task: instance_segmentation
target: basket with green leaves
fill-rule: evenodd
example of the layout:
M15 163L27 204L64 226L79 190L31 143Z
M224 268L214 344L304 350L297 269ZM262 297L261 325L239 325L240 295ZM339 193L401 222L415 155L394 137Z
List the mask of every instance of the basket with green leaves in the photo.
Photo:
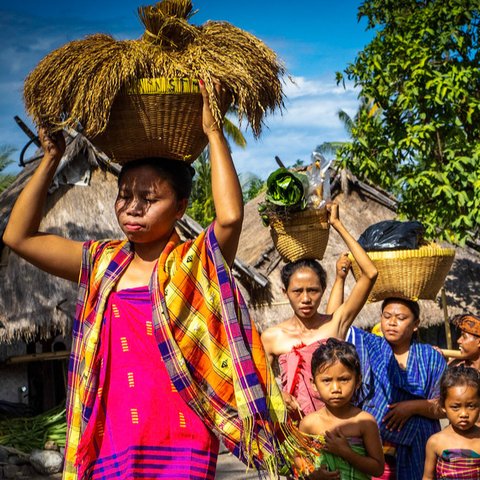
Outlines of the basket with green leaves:
M198 84L199 78L204 81L214 116L220 123L223 112L214 82L219 82L230 95L234 109L240 121L246 118L255 136L260 136L264 115L283 106L282 78L285 70L275 53L258 38L226 22L209 21L199 27L188 22L195 13L191 0L162 0L154 5L139 7L138 13L146 31L139 40L116 40L109 35L98 34L70 42L47 55L29 75L25 81L24 94L26 109L36 123L53 129L78 128L116 162L121 163L144 157L164 157L193 162L208 142L202 128L202 99Z
M271 236L276 249L285 261L293 261L303 258L313 258L322 259L328 242L329 234L329 227L325 201L329 198L329 187L328 164L322 157L316 154L314 163L303 172L290 170L282 167L271 173L267 180L267 190L264 202L259 205L259 211L263 224L270 227Z

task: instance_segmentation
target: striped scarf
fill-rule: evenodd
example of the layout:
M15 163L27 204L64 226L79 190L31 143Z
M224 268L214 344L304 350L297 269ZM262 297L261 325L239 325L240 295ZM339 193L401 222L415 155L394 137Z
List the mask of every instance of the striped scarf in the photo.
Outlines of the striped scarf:
M280 467L290 467L292 459L278 453L280 447L278 434L291 445L296 446L299 439L298 431L286 423L286 409L271 369L266 359L257 330L250 318L245 303L223 258L212 226L195 240L180 244L178 236L175 232L160 256L149 286L153 305L153 320L159 348L173 384L188 404L223 441L227 448L247 465L267 471L274 478ZM91 417L95 401L101 401L101 391L98 387L100 364L98 352L103 317L108 296L134 256L132 245L125 241L87 242L84 248L76 315L73 332L73 345L69 368L69 391L67 399L67 443L65 457L64 479L73 480L78 478L77 469L85 449L92 437L94 421Z

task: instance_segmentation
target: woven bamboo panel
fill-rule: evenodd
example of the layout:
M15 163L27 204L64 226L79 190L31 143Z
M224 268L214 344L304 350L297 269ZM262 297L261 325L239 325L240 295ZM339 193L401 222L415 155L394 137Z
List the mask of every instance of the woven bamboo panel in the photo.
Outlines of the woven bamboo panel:
M434 300L444 282L453 262L455 250L451 248L444 248L432 244L413 250L402 250L378 252L367 252L378 270L378 278L367 301L372 302L381 301L390 297L396 297L417 300L421 299ZM354 277L358 279L361 271L350 253Z

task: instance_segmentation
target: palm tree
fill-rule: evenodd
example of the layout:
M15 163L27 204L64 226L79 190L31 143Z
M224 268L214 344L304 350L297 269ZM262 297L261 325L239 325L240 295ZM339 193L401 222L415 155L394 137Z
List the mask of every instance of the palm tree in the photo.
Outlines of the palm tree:
M353 133L357 124L363 115L372 116L380 116L381 111L377 104L371 99L362 96L360 100L360 104L356 114L352 119L343 109L338 110L337 115L350 139L353 139ZM343 142L337 141L331 142L324 142L316 147L315 151L327 157L335 157L338 161L338 153L352 142L348 141Z

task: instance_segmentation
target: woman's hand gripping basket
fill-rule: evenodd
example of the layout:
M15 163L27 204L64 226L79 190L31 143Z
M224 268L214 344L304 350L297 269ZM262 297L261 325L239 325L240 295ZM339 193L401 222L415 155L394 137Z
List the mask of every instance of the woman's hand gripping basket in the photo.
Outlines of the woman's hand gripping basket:
M328 168L329 164L318 153L314 153L314 163L303 172L292 171L282 168L275 171L268 177L267 186L266 201L260 205L259 209L264 225L269 226L272 240L276 249L285 261L293 261L305 258L313 258L322 259L329 240L329 226L327 213L325 205L330 196Z

